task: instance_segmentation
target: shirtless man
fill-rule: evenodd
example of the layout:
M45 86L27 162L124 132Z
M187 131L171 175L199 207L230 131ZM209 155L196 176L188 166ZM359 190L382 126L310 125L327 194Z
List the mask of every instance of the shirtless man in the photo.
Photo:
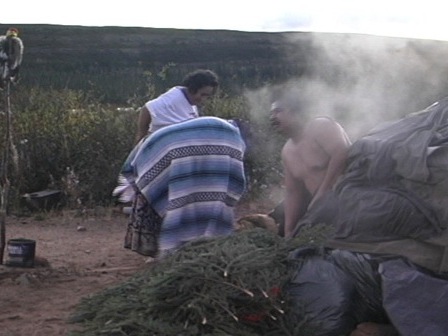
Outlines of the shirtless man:
M330 190L345 168L348 149L351 144L348 136L340 125L329 117L318 117L306 123L304 122L305 116L303 112L304 106L298 97L284 97L274 102L271 107L271 114L270 119L272 126L289 138L283 147L281 155L285 175L284 182L286 190L284 204L284 234L285 238L292 238L298 222L310 207L326 192Z
M326 192L330 190L345 169L348 150L351 144L347 134L339 124L330 118L326 117L318 117L306 123L305 119L303 102L297 97L286 97L275 101L271 107L271 124L279 131L286 135L288 139L283 148L281 155L285 177L284 181L286 192L283 204L284 208L285 238L293 237L296 225L308 209ZM361 323L351 332L350 336L395 336L399 334L392 325L380 324L370 322Z

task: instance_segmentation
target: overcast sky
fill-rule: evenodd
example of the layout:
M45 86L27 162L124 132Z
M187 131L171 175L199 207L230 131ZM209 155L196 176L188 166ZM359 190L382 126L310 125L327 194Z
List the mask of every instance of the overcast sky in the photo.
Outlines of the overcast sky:
M278 0L271 1L255 0L196 1L174 0L165 1L161 0L144 1L140 0L109 1L97 0L57 1L51 0L23 0L14 5L14 10L2 10L0 14L0 23L18 25L31 23L94 26L128 26L166 28L207 29L222 29L248 31L303 31L356 33L441 40L448 40L448 23L442 0L411 1L405 0Z

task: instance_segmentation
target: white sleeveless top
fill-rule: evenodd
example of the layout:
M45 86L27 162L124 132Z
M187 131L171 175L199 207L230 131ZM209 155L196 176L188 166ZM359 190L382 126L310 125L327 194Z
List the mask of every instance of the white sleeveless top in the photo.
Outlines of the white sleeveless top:
M149 132L153 132L166 126L195 118L199 117L198 109L195 105L191 105L183 92L183 87L177 86L170 89L155 99L148 101L145 105L151 116L151 123L149 127Z

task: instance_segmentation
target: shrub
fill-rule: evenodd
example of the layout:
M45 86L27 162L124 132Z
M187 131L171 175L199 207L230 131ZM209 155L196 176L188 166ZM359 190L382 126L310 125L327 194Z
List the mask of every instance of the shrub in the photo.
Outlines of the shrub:
M62 190L68 200L71 207L80 206L109 205L116 200L110 195L116 184L119 171L123 162L133 146L139 104L143 104L143 99L134 98L134 107L125 108L99 103L100 99L88 93L72 90L52 90L35 88L29 91L14 91L12 96L13 140L18 156L18 169L9 169L11 183L10 204L18 205L22 194L53 188ZM243 119L250 124L251 138L246 157L246 171L249 183L247 197L258 195L271 183L278 183L280 178L278 154L271 154L265 150L270 147L278 147L279 142L271 137L266 137L267 122L261 123L250 120L248 102L241 96L228 96L222 91L204 107L203 114L217 116L229 119ZM0 133L4 134L5 122L0 122ZM5 144L1 141L0 148L3 154ZM272 152L279 153L279 149Z

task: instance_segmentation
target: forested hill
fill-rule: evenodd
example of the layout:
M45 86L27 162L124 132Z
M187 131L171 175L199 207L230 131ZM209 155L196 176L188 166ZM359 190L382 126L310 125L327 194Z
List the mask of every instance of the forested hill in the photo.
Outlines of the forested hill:
M386 80L382 86L390 91L390 86L415 85L420 94L422 86L438 96L447 86L439 78L447 78L448 71L445 60L448 53L447 42L383 37L365 35L295 32L272 33L219 30L193 30L123 27L96 27L16 24L25 46L21 86L43 88L93 90L107 101L121 104L136 95L146 95L149 80L158 92L178 82L188 71L198 68L211 68L218 73L226 90L237 92L242 88L252 88L271 83L282 82L292 78L318 78L347 89L347 85L354 85L362 78L377 82ZM4 33L9 26L2 24L0 28Z
M144 86L144 73L158 73L165 68L167 86L177 82L187 72L196 68L211 68L218 72L224 81L243 81L252 86L258 81L281 79L297 71L289 66L287 58L288 52L287 33L253 33L217 30L188 30L121 27L94 27L47 25L16 25L25 46L25 52L23 66L23 84L44 87L62 87L83 88L86 84L86 77L90 85L105 88L107 96L128 96ZM308 34L302 34L304 53L310 40ZM113 83L124 80L128 82L127 86L123 87L117 83L117 88L113 87ZM5 31L10 25L1 25L0 30ZM107 88L111 89L112 94L108 94Z
M101 66L149 66L171 62L182 64L274 60L282 59L286 41L284 33L251 33L234 31L212 30L189 30L122 27L92 27L45 25L19 25L20 35L26 43L29 58L28 63L47 63L64 66L97 64ZM3 25L1 29L6 30L8 26ZM304 33L304 41L308 40Z

